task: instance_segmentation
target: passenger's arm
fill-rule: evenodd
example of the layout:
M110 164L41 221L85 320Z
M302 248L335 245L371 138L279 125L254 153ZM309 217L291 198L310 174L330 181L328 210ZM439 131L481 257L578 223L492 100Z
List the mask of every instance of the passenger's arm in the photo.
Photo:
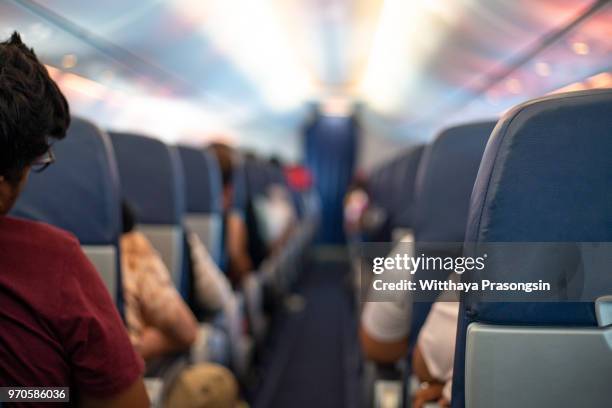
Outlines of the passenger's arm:
M213 311L221 310L226 302L228 302L233 295L230 283L225 275L221 272L197 234L191 232L188 236L188 241L193 268L195 292L198 303L207 309Z
M80 395L79 406L83 408L148 408L150 404L142 378L140 378L124 391L108 398L98 398L85 395Z
M416 393L413 399L412 408L423 408L427 403L441 401L443 397L442 395L444 384L435 382L437 383L424 383L421 387Z
M367 302L364 306L361 322L360 337L362 348L364 353L367 358L379 363L393 363L398 361L406 355L408 348L409 313L405 306L401 303L395 302Z
M413 355L412 362L412 366L414 374L416 375L420 382L440 382L432 376L428 368L425 360L422 354L420 347L417 345L414 350Z
M405 356L406 356L408 348L408 338L403 338L393 341L382 341L377 339L368 333L367 329L362 326L360 329L360 339L363 351L367 359L380 363L395 363Z
M141 267L143 268L138 296L138 302L141 308L145 327L139 342L139 350L142 356L146 359L166 354L188 350L195 341L197 333L197 322L195 317L173 285L169 272L157 254L153 252L142 256L148 257Z
M151 283L149 287L150 294L143 294L141 301L143 305L143 314L146 326L143 331L139 343L139 351L144 359L148 359L188 350L195 341L197 334L197 322L195 317L173 286L168 285L156 287Z
M167 335L163 332L153 327L146 327L141 336L138 348L140 355L146 360L148 360L181 352L190 348L193 343L193 341L178 339Z

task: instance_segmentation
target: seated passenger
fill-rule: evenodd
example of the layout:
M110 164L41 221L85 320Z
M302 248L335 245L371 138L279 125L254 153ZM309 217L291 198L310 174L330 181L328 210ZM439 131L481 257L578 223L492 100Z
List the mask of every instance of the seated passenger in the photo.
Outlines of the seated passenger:
M41 170L55 161L49 145L54 141L64 138L70 122L69 108L63 95L35 54L22 43L16 32L8 41L0 43L0 342L0 386L69 387L71 403L86 406L147 407L149 403L142 380L143 364L131 345L126 330L111 298L98 273L83 253L76 238L64 231L41 223L17 219L6 216L26 183L31 170Z
M273 184L269 186L266 196L255 200L255 205L257 216L257 220L265 244L268 249L269 254L277 253L287 242L294 229L296 220L296 216L291 198L286 188L279 184Z
M413 408L422 408L427 402L437 401L440 406L445 407L450 405L456 333L459 306L459 302L435 302L421 330L413 356L413 369L421 384L414 398Z
M126 322L131 342L145 360L150 360L189 350L195 341L198 329L195 317L174 286L169 272L158 254L144 235L135 229L135 219L132 210L125 201L122 205L123 219L123 234L121 238L121 259L125 306Z
M143 234L134 229L136 223L134 213L126 202L122 203L124 233L121 239L122 263L126 317L126 321L132 342L136 348L147 361L182 352L191 352L192 361L196 363L181 373L173 385L166 406L195 406L199 407L234 406L238 400L238 390L234 376L228 370L217 364L206 362L198 356L207 354L198 348L204 347L203 340L206 330L203 326L199 327L195 317L174 286L169 272L158 254ZM208 305L213 308L223 308L235 314L235 305L228 282L219 278L212 260L195 234L190 234L189 241L195 244L195 253L196 285L200 287L199 292L209 298ZM215 388L220 388L215 392L207 392ZM213 287L203 289L203 285ZM224 405L218 405L220 401L224 401Z
M277 181L269 186L267 192L267 202L265 214L267 214L265 219L266 243L268 246L270 254L278 253L286 244L295 230L297 222L296 206L292 198L286 179L283 162L277 157L272 157L269 162L282 178L285 182Z
M412 308L412 299L410 295L397 291L393 293L394 301L366 301L363 307L360 330L360 339L363 352L368 359L378 363L385 364L394 363L405 357L408 351L408 341ZM388 279L392 281L411 280L413 276L405 270L393 270L381 275L381 279ZM397 254L405 252L401 243L391 253L388 257L393 257ZM401 240L404 242L411 241L412 237L408 236ZM369 285L369 282L361 282L362 285Z
M196 300L202 308L212 311L223 311L226 321L226 326L232 349L232 359L233 367L241 374L245 373L248 356L249 340L243 330L243 322L244 316L240 299L232 290L230 282L214 262L209 253L196 233L188 233L188 241L193 269Z
M344 228L348 238L352 240L356 239L362 234L363 226L363 219L369 204L370 199L367 190L367 184L362 177L356 177L355 179L348 188L344 198Z
M227 268L228 274L234 286L240 287L243 281L253 269L253 261L249 253L248 230L244 219L242 215L232 210L234 199L234 187L233 183L234 173L234 152L229 146L219 143L215 143L208 147L218 160L221 171L223 188L223 200L224 228L225 234L224 243L227 254Z

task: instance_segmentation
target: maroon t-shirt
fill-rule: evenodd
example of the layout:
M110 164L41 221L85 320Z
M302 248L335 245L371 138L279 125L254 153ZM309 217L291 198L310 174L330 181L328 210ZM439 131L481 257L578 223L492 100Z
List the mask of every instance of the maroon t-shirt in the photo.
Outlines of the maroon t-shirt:
M71 399L82 393L96 397L110 397L125 389L142 375L143 363L132 347L122 321L108 292L97 272L81 250L77 239L65 231L40 223L0 216L0 386L39 386L70 387Z

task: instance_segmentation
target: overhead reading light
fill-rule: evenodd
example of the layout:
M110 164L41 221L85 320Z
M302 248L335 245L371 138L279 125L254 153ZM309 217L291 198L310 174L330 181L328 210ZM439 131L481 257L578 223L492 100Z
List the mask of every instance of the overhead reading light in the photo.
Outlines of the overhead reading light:
M535 71L538 75L542 77L546 77L550 75L551 71L550 65L548 63L544 62L537 62L535 65Z
M589 54L590 50L590 48L588 44L584 42L580 41L579 41L572 43L572 50L578 55L585 55Z
M74 54L67 54L63 56L62 60L62 64L63 68L68 69L74 68L77 64L78 60L76 55Z
M513 94L519 94L522 92L523 88L521 83L518 79L514 78L511 78L507 80L505 84L508 91Z

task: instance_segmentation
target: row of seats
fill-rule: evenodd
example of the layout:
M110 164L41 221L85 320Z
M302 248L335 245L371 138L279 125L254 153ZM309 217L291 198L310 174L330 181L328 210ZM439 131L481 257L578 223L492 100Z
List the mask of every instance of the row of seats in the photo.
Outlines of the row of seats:
M234 197L232 211L239 212L248 225L250 251L258 273L250 274L244 285L245 298L252 331L257 344L263 344L271 321L270 311L266 305L276 305L283 304L283 299L296 289L296 285L305 265L307 249L314 238L320 218L320 210L318 197L310 183L292 183L291 189L288 184L288 180L281 167L260 159L246 156L240 159L234 171ZM287 192L291 192L292 196L288 197L293 203L297 218L297 224L282 250L267 253L263 243L257 243L264 235L265 226L259 221L266 216L259 213L258 203L267 196L273 187L280 187Z
M473 123L446 129L424 148L417 170L397 182L398 163L407 160L412 151L375 171L368 180L372 201L394 215L394 201L412 210L408 223L390 222L386 228L411 228L417 253L428 253L431 243L449 243L436 248L436 256L473 256L478 246L493 242L556 243L609 242L612 238L612 180L611 131L612 91L596 90L544 97L516 107L496 122ZM569 302L561 298L543 302L490 302L473 295L462 295L456 337L452 398L452 407L579 406L605 406L612 396L604 383L612 371L609 297ZM462 279L468 282L483 278L495 281L514 276L530 277L534 281L545 275L555 277L556 281L567 279L562 268L552 270L558 263L526 263L517 271L507 271L505 276L463 274ZM413 304L410 319L410 347L415 345L433 303L420 301ZM410 405L410 379L412 357L408 355L405 368L405 407ZM556 392L544 392L542 386L555 383ZM585 287L597 277L583 276ZM403 191L400 199L391 192Z
M374 173L377 177L369 181L375 185L369 187L374 191L388 190L388 200L398 202L407 207L410 214L409 221L402 224L395 222L389 223L389 228L400 230L404 242L413 242L415 253L428 256L456 257L461 256L462 246L457 244L463 241L467 219L471 192L487 140L496 123L488 121L462 125L449 128L443 131L428 145L414 148ZM410 346L403 370L403 376L407 381L411 376L411 366L412 356L419 334L433 303L420 301L412 304L410 317L408 342ZM411 161L413 172L405 177L404 186L398 179L380 177L380 174L394 175L389 171L403 161ZM416 274L415 279L423 278L430 279L435 278L444 279L448 278L448 272L428 271L426 275ZM405 191L398 200L397 194L393 197L391 191ZM406 391L410 392L410 384L405 384ZM416 156L415 151L423 151ZM379 186L381 182L389 185ZM386 208L393 208L387 204Z
M378 167L368 177L368 192L372 206L380 212L379 219L365 235L366 240L374 242L382 242L394 240L412 228L413 218L413 204L414 200L412 196L415 188L417 170L425 149L425 145L417 145L408 149L393 160ZM398 200L398 192L403 195Z
M121 200L125 199L133 206L138 217L138 229L147 236L167 267L179 292L193 309L197 309L193 289L193 277L186 238L186 230L198 235L216 263L220 266L224 251L222 226L223 218L220 168L216 159L207 151L185 146L170 146L156 139L134 134L112 132L106 133L89 121L74 117L67 138L53 147L57 162L44 173L32 174L26 188L12 211L13 215L48 223L70 231L78 238L84 251L101 275L119 310L123 313L123 302L119 240L122 232ZM295 192L306 209L285 248L265 260L260 271L253 271L250 288L244 295L249 308L250 325L260 339L265 337L267 317L263 310L262 294L269 292L268 286L279 296L287 296L290 286L283 283L295 280L299 266L313 235L318 216L316 206L308 205L311 188ZM282 183L289 188L280 169L272 171L269 167L261 166L260 171L249 172L249 188L263 195L268 184L273 182ZM236 191L238 197L246 192Z

